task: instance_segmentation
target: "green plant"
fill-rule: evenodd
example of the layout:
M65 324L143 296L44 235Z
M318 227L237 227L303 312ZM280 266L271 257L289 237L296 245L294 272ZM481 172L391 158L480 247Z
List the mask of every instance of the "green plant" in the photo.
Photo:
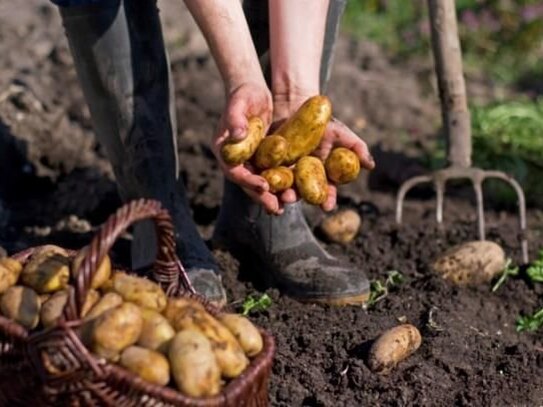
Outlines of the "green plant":
M493 292L497 291L500 287L509 277L513 276L517 276L519 273L519 268L515 266L512 266L512 261L511 259L507 259L504 269L502 273L497 281L492 288L492 292Z
M405 281L405 277L399 272L395 270L387 271L387 277L384 282L384 283L379 280L375 280L371 282L370 287L370 295L368 301L366 305L368 308L374 305L379 301L383 299L388 295L391 288L396 287L400 285Z
M531 315L522 316L517 319L516 327L518 332L527 331L533 332L543 327L543 308Z
M246 316L253 312L265 310L269 308L272 304L272 300L267 294L263 294L258 299L252 296L248 296L244 301L242 305L242 315Z
M526 272L531 281L539 283L543 283L543 251L542 249L539 253L539 257L533 264L529 266Z

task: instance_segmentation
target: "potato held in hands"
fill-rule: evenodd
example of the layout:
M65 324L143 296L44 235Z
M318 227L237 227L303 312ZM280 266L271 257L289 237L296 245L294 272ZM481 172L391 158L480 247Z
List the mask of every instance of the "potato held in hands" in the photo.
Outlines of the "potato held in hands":
M261 175L268 183L270 188L270 192L277 193L285 190L293 186L294 180L294 176L293 171L286 167L278 167L276 168L271 168L262 172Z
M258 117L249 118L246 138L238 142L228 142L223 145L221 151L221 155L225 163L233 166L242 164L250 159L253 155L264 137L264 122Z
M358 156L352 151L343 147L339 147L332 150L325 162L326 173L329 180L337 184L344 184L353 181L358 177L360 170L360 162Z
M265 136L256 151L254 158L254 163L257 168L263 170L280 166L286 158L288 151L288 142L282 136L276 135Z
M302 198L307 202L314 205L321 205L326 201L328 194L328 184L323 163L317 157L306 156L308 157L302 157L297 163L294 171L296 187Z

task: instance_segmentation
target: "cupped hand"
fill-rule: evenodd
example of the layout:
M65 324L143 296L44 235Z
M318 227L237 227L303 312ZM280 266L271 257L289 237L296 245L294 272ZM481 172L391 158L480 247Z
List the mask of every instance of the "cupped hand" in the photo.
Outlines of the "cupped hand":
M237 184L256 202L262 205L268 213L279 214L283 212L282 205L277 196L269 192L269 186L265 179L257 174L252 166L248 163L232 166L225 163L220 153L222 145L228 140L240 141L245 138L248 126L248 118L258 115L264 122L266 130L271 122L273 108L271 95L265 84L247 82L237 87L228 93L226 107L221 117L212 146L213 152L226 178Z

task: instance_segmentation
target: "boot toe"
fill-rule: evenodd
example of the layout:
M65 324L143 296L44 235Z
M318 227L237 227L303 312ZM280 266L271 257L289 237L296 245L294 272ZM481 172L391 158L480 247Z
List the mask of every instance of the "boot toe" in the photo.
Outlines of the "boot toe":
M226 293L222 284L221 276L211 269L197 268L191 268L187 270L187 274L196 292L204 297L209 301L215 305L221 307L226 304Z

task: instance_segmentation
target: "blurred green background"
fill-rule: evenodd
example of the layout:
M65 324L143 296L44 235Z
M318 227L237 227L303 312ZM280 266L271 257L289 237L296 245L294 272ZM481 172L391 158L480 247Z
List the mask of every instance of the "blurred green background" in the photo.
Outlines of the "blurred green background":
M543 97L543 1L529 0L456 0L462 49L464 53L464 69L467 75L482 75L507 90L501 100L491 100L483 104L471 106L474 143L474 162L484 168L501 169L514 175L523 185L530 203L534 204L543 201ZM428 58L430 50L429 25L426 1L384 0L349 0L344 21L345 29L355 36L376 42L381 45L390 56L399 60L415 58ZM513 192L498 183L492 183L489 187L491 191L503 204L514 204L516 200ZM442 145L427 156L426 162L431 168L443 165L444 152Z

